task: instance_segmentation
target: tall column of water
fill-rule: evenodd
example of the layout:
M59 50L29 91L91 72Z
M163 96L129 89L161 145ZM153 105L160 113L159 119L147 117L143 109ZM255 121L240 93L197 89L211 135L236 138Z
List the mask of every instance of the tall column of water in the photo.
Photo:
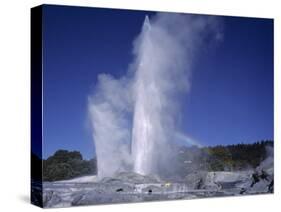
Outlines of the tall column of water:
M139 42L138 57L138 65L135 77L135 103L133 120L132 139L132 148L134 163L134 171L141 174L147 175L153 173L154 165L154 157L156 160L155 150L157 142L157 137L161 132L161 123L159 117L159 110L161 107L161 94L157 84L157 66L155 66L153 57L156 56L157 50L153 41L150 22L147 15L143 24L142 31Z

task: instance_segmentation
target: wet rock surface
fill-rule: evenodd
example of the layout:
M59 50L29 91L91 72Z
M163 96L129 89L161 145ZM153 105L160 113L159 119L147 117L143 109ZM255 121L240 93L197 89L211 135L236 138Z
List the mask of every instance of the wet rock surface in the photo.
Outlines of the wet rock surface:
M152 176L144 176L133 173L121 173L111 178L105 178L99 181L91 181L87 182L84 180L59 181L55 182L44 182L43 203L44 207L62 207L76 205L105 204L135 202L180 199L188 199L209 197L224 196L272 193L274 185L273 176L273 166L264 168L260 167L254 170L235 172L198 172L187 175L183 180L175 182L168 182Z

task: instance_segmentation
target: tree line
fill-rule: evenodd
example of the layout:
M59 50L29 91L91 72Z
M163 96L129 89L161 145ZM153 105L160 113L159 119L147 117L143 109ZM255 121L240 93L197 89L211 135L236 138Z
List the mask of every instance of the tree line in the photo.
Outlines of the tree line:
M204 147L200 148L196 147L182 147L180 150L179 159L181 162L179 163L182 174L184 176L187 172L200 170L211 171L240 171L258 167L262 161L263 161L269 156L273 156L273 140L264 140L249 144L244 144L224 145L220 145L209 147Z
M191 172L200 170L211 171L234 171L245 170L251 168L256 168L264 160L268 157L268 149L273 147L273 140L265 140L249 144L221 145L205 147L180 147L178 155L178 171L176 174L183 177ZM89 160L84 160L81 153L77 151L58 150L51 156L46 159L41 160L34 155L32 155L32 160L43 163L43 181L53 181L70 179L81 176L97 174L97 162L96 158Z
M43 181L51 181L64 180L73 178L86 175L92 175L97 173L97 170L96 159L94 158L90 160L84 160L81 153L78 151L59 150L54 153L54 155L49 157L45 160L43 160Z

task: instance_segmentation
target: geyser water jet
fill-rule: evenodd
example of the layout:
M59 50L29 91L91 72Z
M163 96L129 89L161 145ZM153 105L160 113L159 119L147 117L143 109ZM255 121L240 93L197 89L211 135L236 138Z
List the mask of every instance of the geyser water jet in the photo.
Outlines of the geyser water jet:
M151 24L147 15L143 24L141 39L140 50L139 61L138 67L136 73L136 81L135 90L136 98L135 102L133 123L132 136L132 152L134 163L134 171L141 174L149 174L152 170L152 161L155 137L156 124L153 120L153 114L150 113L154 108L152 107L157 107L153 100L154 97L157 98L157 89L154 84L155 84L154 80L153 71L150 67L151 61L150 54L147 54L147 48L152 48L152 41L150 37L150 32ZM147 83L152 84L147 86ZM149 80L151 82L145 82Z
M172 151L177 139L176 133L180 132L179 123L181 103L181 97L189 91L190 85L191 65L199 48L203 43L205 35L211 36L213 32L217 33L218 20L208 17L166 13L158 13L150 19L146 16L140 33L133 44L133 53L135 58L128 72L120 80L105 74L99 75L94 95L89 98L89 105L90 117L93 128L93 136L95 144L99 177L113 176L116 172L125 171L133 171L140 174L166 176L173 172L175 158L179 152Z
M165 131L165 124L167 124L163 118L164 107L167 111L167 101L164 89L166 83L164 78L160 76L161 72L166 68L162 65L167 65L164 60L167 59L165 54L163 54L162 44L157 36L164 37L159 34L164 32L159 29L151 25L148 16L146 16L139 39L139 46L137 46L137 67L135 75L135 82L134 87L135 99L133 123L132 136L132 152L134 164L134 171L144 175L150 175L158 172L157 167L160 157L159 150L163 149L167 144L167 131ZM171 125L169 130L173 129ZM162 57L157 60L158 56ZM162 64L158 62L165 62ZM165 158L161 158L162 161Z

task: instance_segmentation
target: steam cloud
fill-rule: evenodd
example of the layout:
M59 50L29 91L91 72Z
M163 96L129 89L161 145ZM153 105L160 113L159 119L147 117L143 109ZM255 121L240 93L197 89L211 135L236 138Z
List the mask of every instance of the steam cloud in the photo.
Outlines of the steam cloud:
M126 171L133 171L141 174L161 176L167 174L167 167L173 163L176 154L173 150L174 141L179 137L183 138L179 123L181 104L181 97L187 94L191 86L191 70L193 62L198 54L199 50L203 48L205 43L219 38L221 34L219 20L213 17L166 13L158 13L150 19L146 16L140 35L133 41L133 53L135 58L125 76L119 79L107 74L98 75L98 83L93 94L89 98L89 112L92 126L98 165L98 174L100 178L113 175L117 172Z

